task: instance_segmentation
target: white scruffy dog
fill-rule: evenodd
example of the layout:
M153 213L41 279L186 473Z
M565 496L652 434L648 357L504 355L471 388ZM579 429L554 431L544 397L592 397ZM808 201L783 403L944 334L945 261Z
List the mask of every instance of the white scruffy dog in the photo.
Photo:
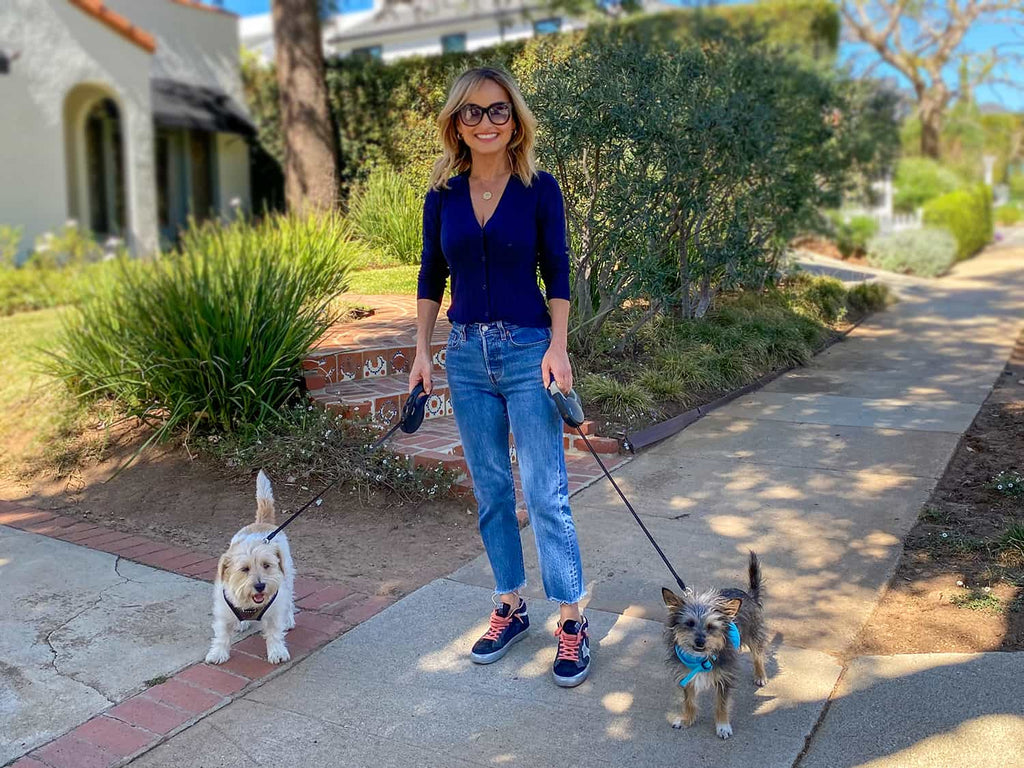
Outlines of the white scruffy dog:
M257 478L257 507L255 523L244 527L235 534L228 549L220 558L213 593L213 639L205 661L211 664L221 664L229 659L232 634L253 621L259 621L266 644L268 661L275 664L289 660L290 656L284 640L284 633L295 625L293 600L295 571L287 539L282 531L268 543L265 537L276 528L274 502L270 481L261 469Z

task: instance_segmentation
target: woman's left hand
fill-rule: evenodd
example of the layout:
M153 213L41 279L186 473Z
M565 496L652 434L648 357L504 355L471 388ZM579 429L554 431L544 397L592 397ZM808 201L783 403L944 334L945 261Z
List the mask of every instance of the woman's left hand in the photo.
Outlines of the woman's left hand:
M573 377L571 365L565 348L559 345L551 344L544 356L542 362L542 372L545 388L549 387L552 379L557 382L560 390L566 395L572 389Z

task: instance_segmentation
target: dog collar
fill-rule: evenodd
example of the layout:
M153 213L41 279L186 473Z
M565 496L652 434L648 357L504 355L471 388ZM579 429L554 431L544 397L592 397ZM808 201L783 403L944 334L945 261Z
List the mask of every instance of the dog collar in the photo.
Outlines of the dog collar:
M678 684L683 688L699 674L713 669L718 659L718 654L697 655L688 653L675 644L674 649L677 659L690 671ZM733 648L739 650L741 643L739 631L735 623L730 622L727 631L727 636L730 644Z
M223 596L225 601L236 617L240 621L260 621L263 616L273 603L279 593L275 592L266 605L255 608L241 609L230 602L226 590L223 590Z

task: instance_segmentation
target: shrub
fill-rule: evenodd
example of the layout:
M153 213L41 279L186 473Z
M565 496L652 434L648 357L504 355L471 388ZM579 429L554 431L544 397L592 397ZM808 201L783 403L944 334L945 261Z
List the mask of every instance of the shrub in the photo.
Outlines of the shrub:
M847 290L840 279L830 277L815 277L808 280L795 297L794 306L804 311L814 318L826 324L832 324L842 319L846 313Z
M37 238L35 249L22 264L16 265L17 249L21 239L21 230L0 226L0 315L10 315L16 313L76 303L85 289L104 279L114 268L111 260L127 258L127 252L119 241L112 242L105 247L96 242L91 233L79 229L74 222L70 222L58 233L47 233Z
M972 256L992 239L994 223L992 213L992 200L991 191L986 185L976 185L969 189L949 193L927 203L924 208L923 221L927 225L947 228L954 236L957 244L956 259L961 260Z
M305 218L270 217L255 227L242 220L224 228L212 223L185 233L180 254L152 263L126 261L111 284L98 290L64 318L61 348L65 351L52 357L50 367L81 397L112 397L129 414L161 423L151 439L166 438L175 427L195 428L203 425L229 431L242 424L258 424L299 391L300 361L332 321L327 306L346 286L348 266L355 248L338 216Z
M997 223L1004 226L1012 226L1018 224L1024 216L1019 207L1011 204L1007 204L996 209L995 216Z
M864 282L856 285L847 292L846 301L850 310L857 314L861 314L883 310L889 304L891 297L889 289L885 284L877 282Z
M16 266L15 260L18 254L20 244L22 237L22 229L3 224L0 228L0 269L10 269Z
M877 234L878 224L873 218L866 216L853 216L847 221L838 211L831 215L836 245L844 258L863 253L870 238Z
M933 159L922 157L905 157L900 160L893 181L894 190L893 197L893 205L896 210L907 213L912 213L930 200L961 188L964 182L956 173Z
M905 230L874 238L868 243L867 260L872 266L889 271L932 277L940 275L947 271L956 260L957 246L956 239L945 229L927 227L919 230Z
M372 172L367 182L358 188L351 202L350 216L361 236L379 255L384 264L413 264L418 262L421 253L422 237L422 194L401 175L387 168L381 168Z

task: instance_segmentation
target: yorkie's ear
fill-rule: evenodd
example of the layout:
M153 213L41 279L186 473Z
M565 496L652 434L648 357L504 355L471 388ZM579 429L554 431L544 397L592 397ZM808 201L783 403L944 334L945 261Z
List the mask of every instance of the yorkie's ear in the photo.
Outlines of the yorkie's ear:
M723 602L722 611L728 618L733 619L736 615L742 604L742 600L738 598L732 599Z
M663 588L662 593L663 599L667 607L671 609L676 609L682 606L684 602L683 599L668 588Z

